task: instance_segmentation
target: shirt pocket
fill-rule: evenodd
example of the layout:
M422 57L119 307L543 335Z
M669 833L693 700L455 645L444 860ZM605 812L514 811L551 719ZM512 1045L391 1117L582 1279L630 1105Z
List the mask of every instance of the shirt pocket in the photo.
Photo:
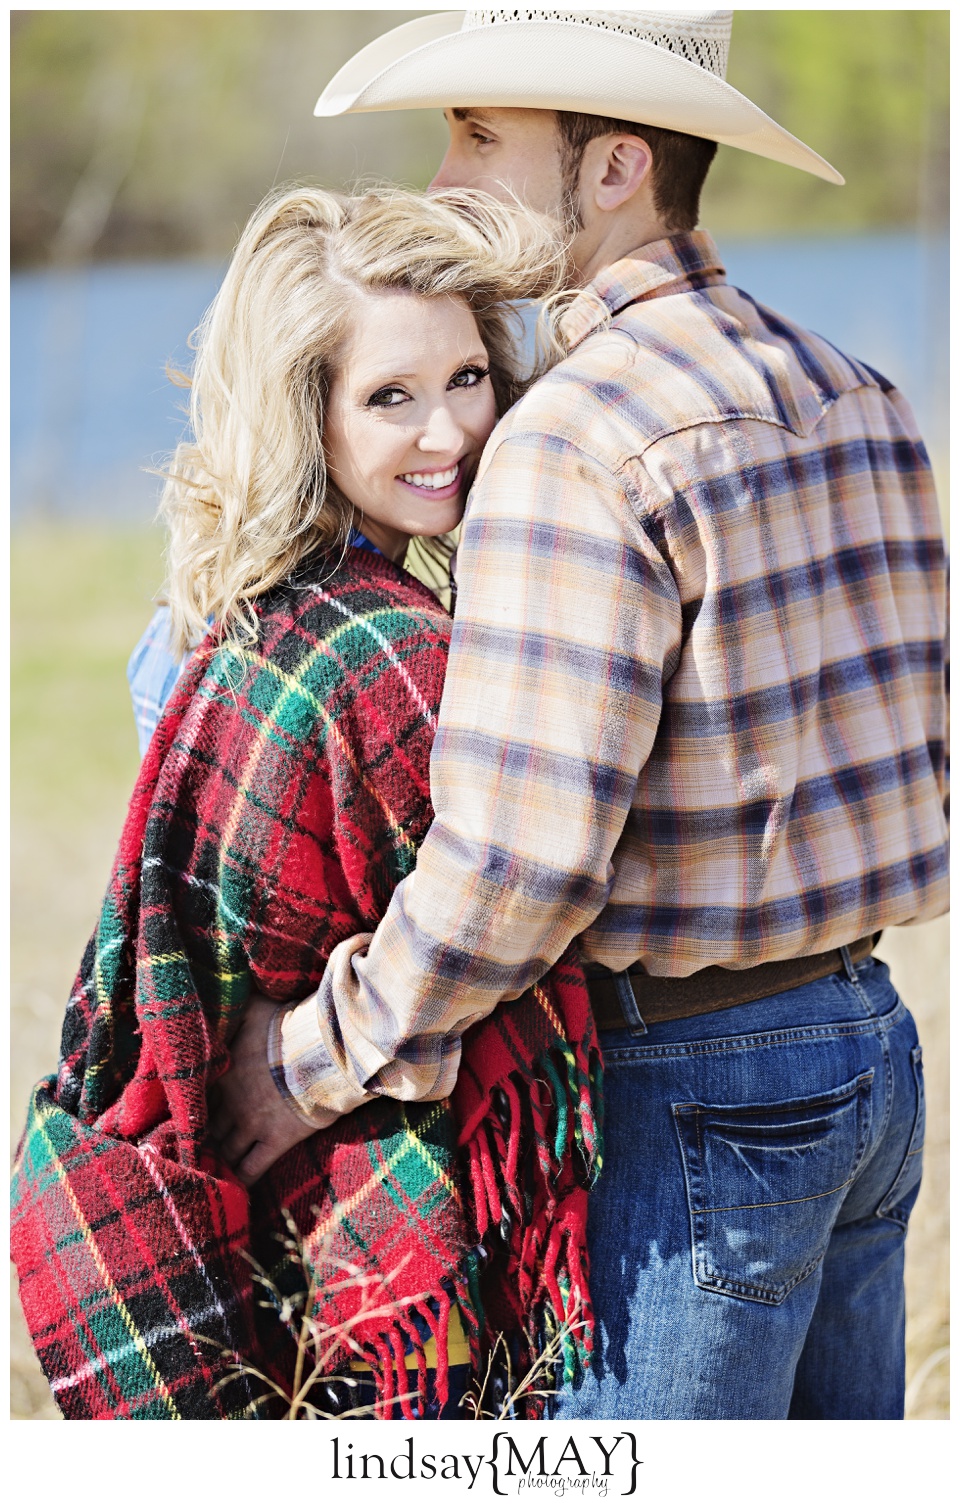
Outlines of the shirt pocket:
M925 1097L921 1048L917 1044L911 1052L915 1100L910 1142L895 1181L877 1209L877 1216L890 1218L905 1227L917 1195L922 1174L923 1152L925 1136Z
M733 1106L684 1103L673 1106L684 1166L690 1220L694 1279L699 1288L769 1304L778 1304L821 1262L840 1206L862 1160L868 1141L873 1070L840 1087L811 1097L767 1104Z

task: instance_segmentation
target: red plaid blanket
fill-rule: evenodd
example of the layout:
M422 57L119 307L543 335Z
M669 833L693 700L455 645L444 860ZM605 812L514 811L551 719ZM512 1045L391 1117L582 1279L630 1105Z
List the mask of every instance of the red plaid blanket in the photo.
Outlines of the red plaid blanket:
M446 1398L445 1337L450 1304L460 1303L478 1381L508 1367L515 1380L559 1331L566 1373L588 1362L592 1345L585 1248L586 1190L600 1166L596 1110L599 1055L581 969L571 953L520 1001L506 1005L465 1036L461 1074L452 1103L406 1104L377 1099L290 1151L249 1194L206 1140L207 1090L228 1064L228 1040L252 988L282 1001L309 994L339 940L374 927L430 824L428 762L445 667L450 621L428 591L383 558L354 549L332 576L318 564L262 602L258 643L241 649L209 638L189 663L142 766L103 906L66 1010L58 1074L35 1087L14 1173L12 1242L27 1325L60 1407L69 1418L222 1418L330 1408L330 1393L308 1378L323 1338L325 1370L358 1356L374 1371L382 1414L400 1397L405 1415L422 1412L428 1397L425 1338L437 1339L436 1398ZM528 1394L517 1413L539 1414L542 1401ZM304 1326L314 1341L304 1373Z

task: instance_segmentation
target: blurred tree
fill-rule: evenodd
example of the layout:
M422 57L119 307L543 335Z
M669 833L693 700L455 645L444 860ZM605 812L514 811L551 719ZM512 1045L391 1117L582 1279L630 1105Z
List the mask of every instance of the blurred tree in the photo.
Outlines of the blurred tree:
M12 255L15 265L59 258L227 254L249 212L271 183L306 178L338 188L365 174L424 184L446 136L440 112L411 112L398 132L395 117L367 116L321 123L311 113L323 83L347 57L375 36L420 12L330 10L326 11L37 11L12 13L11 147Z
M424 185L440 157L446 132L439 111L392 112L318 121L311 114L318 92L337 67L367 41L421 12L316 9L305 11L21 11L12 13L12 256L15 264L131 256L225 256L253 205L273 182L305 178L338 188L366 174ZM729 80L839 167L849 182L844 191L733 149L721 149L705 198L704 218L714 229L740 233L946 223L949 13L945 10L739 11L735 18Z
M834 164L848 180L843 190L732 148L721 149L703 198L704 221L719 231L840 231L923 223L926 228L945 227L948 213L949 77L949 12L945 10L800 10L735 12L728 81Z

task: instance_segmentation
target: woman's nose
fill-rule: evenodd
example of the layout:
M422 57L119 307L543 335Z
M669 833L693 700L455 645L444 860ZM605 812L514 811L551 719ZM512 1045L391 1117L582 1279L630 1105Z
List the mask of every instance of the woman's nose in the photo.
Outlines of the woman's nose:
M434 409L418 442L418 448L423 451L452 453L461 449L465 433L447 406L441 405Z

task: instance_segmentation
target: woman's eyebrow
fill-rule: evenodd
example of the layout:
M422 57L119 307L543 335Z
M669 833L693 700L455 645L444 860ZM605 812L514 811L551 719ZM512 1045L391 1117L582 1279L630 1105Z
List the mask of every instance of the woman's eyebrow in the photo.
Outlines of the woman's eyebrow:
M362 388L383 386L393 381L411 381L422 375L418 371L404 372L392 370L385 377L378 374L365 375L361 373L358 385ZM488 354L484 348L480 347L459 358L454 371L466 365L485 362L489 360Z

